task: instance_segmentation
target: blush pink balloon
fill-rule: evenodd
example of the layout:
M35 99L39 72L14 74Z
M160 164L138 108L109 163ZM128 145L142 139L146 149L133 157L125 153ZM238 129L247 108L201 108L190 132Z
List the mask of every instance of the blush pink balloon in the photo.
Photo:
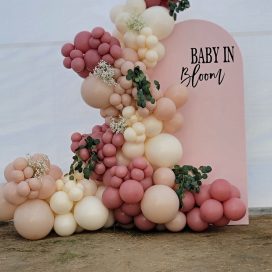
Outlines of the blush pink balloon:
M14 213L17 207L16 205L13 205L6 201L5 197L4 199L3 185L1 185L0 188L0 222L3 221L7 221L13 219Z
M110 45L107 43L101 43L98 48L98 54L102 56L103 56L109 52L110 50Z
M163 97L158 100L157 99L156 107L153 113L156 118L163 121L171 120L174 116L176 113L176 107L173 101L170 99L166 97Z
M88 71L92 72L93 70L96 66L100 60L100 57L96 50L92 49L91 49L89 50L88 50L84 56L85 64L88 70Z
M240 198L241 196L240 190L235 186L233 185L231 185L231 197L229 198Z
M138 157L134 159L133 160L131 163L133 169L133 167L144 170L148 165L148 164L145 158L141 157Z
M217 226L218 227L222 227L228 225L230 221L227 217L223 216L219 219L219 220L213 223L213 225Z
M75 37L74 42L75 48L83 52L84 54L89 48L89 40L91 37L91 33L87 31L81 31L83 32L79 32Z
M122 204L123 202L120 196L119 191L120 190L111 187L107 187L103 193L102 198L103 204L109 209L115 209L119 208Z
M49 174L47 175L51 175L49 176L53 177L54 180L60 179L63 175L63 173L60 167L56 166L58 165L51 164Z
M12 175L12 180L18 183L24 180L25 179L23 171L19 170L13 170Z
M19 205L26 201L26 197L24 197L20 196L17 192L17 184L14 182L10 182L6 184L5 184L3 189L3 193L4 197L8 203L12 204L13 205Z
M113 44L110 49L110 53L111 55L114 59L118 59L121 58L122 54L122 50L119 45L115 44Z
M93 38L100 39L102 37L105 32L105 30L101 27L95 27L92 31L91 33Z
M134 218L134 223L137 228L143 231L149 231L155 228L156 224L150 221L142 214L139 215Z
M128 172L128 170L126 166L119 165L121 166L116 166L115 173L116 176L120 178L125 178L127 176Z
M207 229L208 227L208 223L202 220L201 216L200 215L200 209L198 208L194 208L188 213L186 217L187 217L187 223L190 228L194 231L199 232L201 232Z
M12 163L10 163L5 167L4 172L4 176L8 182L13 181L13 174L12 174L15 169L14 168Z
M47 175L42 177L41 182L42 185L40 190L39 191L39 199L47 199L53 195L56 191L56 189L57 189L55 180L49 175Z
M101 40L100 38L101 42L106 43L110 43L110 42L112 38L111 34L108 32L104 32L104 33L101 38Z
M123 134L119 133L120 134L114 134L112 139L112 143L117 147L120 147L124 144L125 140L124 142L124 138Z
M125 213L130 216L136 216L140 214L141 212L141 208L139 203L133 204L124 203L121 207L121 210Z
M20 182L17 186L17 193L22 197L27 197L30 193L30 187L27 182L24 181Z
M107 54L103 56L102 59L103 60L109 64L112 65L114 64L114 58L109 54Z
M135 168L133 170L132 168L131 174L131 178L137 181L140 181L144 179L145 175L143 171L143 170Z
M111 157L116 155L116 147L112 144L105 144L103 147L103 155L107 157Z
M148 177L140 181L140 183L143 187L144 191L145 191L150 187L153 185L153 181L151 177Z
M148 8L154 6L159 6L161 4L161 0L145 0L146 6Z
M194 193L195 201L196 199L196 204L199 206L201 206L202 203L207 200L211 198L209 191L210 187L210 185L209 184L202 184L200 188L200 192L198 193Z
M182 208L179 210L182 212L188 212L194 208L195 204L195 200L194 196L191 192L187 191L184 194L184 196L182 200Z
M127 215L120 209L116 209L115 211L114 209L114 217L116 220L117 221L122 224L127 224L131 223L133 219L132 217Z
M101 43L100 40L93 37L92 36L89 40L89 45L91 49L97 49Z
M218 201L213 199L209 199L205 201L204 201L201 206L200 209L200 215L203 221L210 223L213 223L221 219L223 215L223 205Z
M139 202L143 198L144 192L142 185L138 182L134 180L128 180L124 182L123 182L121 186L120 187L120 196L123 201L130 204L134 204Z
M247 208L242 200L238 198L231 198L223 203L224 211L224 215L229 219L233 221L237 221L241 219L245 216Z
M225 201L231 198L231 185L227 180L221 179L217 179L211 184L210 189L210 193L211 197L219 201Z

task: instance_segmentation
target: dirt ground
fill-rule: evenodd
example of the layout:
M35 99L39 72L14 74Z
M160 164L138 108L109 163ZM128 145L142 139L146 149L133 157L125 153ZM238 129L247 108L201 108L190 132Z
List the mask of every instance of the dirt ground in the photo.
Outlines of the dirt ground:
M230 226L218 229L212 228L204 233L194 233L187 231L180 233L141 233L136 231L110 230L98 232L86 232L65 238L58 237L54 234L40 241L27 241L16 234L12 223L0 224L0 272L12 271L53 271L64 272L77 271L100 272L121 272L125 271L134 272L168 272L177 271L188 272L192 271L203 272L225 271L254 272L272 271L272 217L262 216L251 218L249 226Z

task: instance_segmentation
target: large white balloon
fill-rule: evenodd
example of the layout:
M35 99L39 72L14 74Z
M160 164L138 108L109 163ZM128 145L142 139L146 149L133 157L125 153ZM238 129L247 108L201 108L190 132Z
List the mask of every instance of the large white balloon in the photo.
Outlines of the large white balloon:
M133 14L139 14L143 12L146 8L146 4L144 0L127 0L125 7L125 10Z
M147 9L142 13L142 17L146 25L151 28L154 35L160 40L164 39L169 36L172 32L173 31L175 22L172 16L169 15L169 11L166 8L158 6L154 6Z
M148 140L147 141L145 145L145 153L146 157L151 164L157 167L172 167L180 161L182 157L183 152L181 143L180 142L177 138L172 135L166 133L162 133Z
M115 23L116 18L120 13L124 11L124 7L126 6L122 5L116 5L118 6L114 6L111 10L110 13L110 17L112 22Z
M57 234L61 236L69 236L73 234L76 230L77 226L77 224L72 213L67 213L69 214L57 215L55 218L54 225L54 229Z
M83 228L87 230L97 230L101 228L105 225L109 215L109 210L105 207L100 199L94 196L86 196L80 201L75 205L74 212L74 217L77 223Z

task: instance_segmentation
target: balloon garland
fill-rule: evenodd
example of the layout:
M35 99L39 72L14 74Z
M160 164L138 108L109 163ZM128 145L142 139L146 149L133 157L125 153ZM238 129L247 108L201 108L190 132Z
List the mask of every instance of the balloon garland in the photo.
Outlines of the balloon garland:
M24 238L34 240L45 238L53 228L59 236L67 236L86 230L92 231L117 225L126 229L135 227L142 231L167 229L172 232L182 231L186 225L195 232L205 231L211 224L218 226L225 226L232 220L240 220L246 214L246 207L240 198L240 191L226 180L218 179L210 184L202 184L212 169L210 166L195 167L186 165L182 166L178 165L183 155L183 145L173 134L181 129L185 119L178 111L188 100L188 89L180 85L172 85L161 93L159 81L150 82L150 72L166 54L162 40L172 34L177 14L190 6L188 1L127 0L126 4L117 6L111 10L110 17L116 28L114 34L110 34L101 27L96 27L89 31L78 32L73 43L68 43L63 46L61 52L64 57L63 64L65 68L71 69L84 79L81 88L81 95L86 104L100 110L100 114L105 120L104 124L95 126L90 133L83 134L78 132L73 133L71 137L71 150L74 154L69 173L64 175L59 167L52 164L46 155L38 154L16 159L7 166L4 173L7 183L0 187L0 221L14 220L15 229Z

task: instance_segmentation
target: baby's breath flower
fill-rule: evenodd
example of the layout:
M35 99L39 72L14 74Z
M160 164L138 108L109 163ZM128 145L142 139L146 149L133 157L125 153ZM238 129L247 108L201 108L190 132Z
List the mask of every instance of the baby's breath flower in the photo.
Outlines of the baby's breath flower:
M131 15L127 22L127 28L132 31L139 32L145 27L145 24L143 19L140 15L136 15L134 14L132 15Z
M126 129L128 125L127 126L127 122L126 118L125 118L121 116L120 116L117 118L111 117L110 122L110 126L111 130L115 133L119 133L123 134Z
M110 86L116 86L117 84L114 78L115 73L114 72L114 68L105 61L103 60L101 60L95 68L93 74L93 75L101 80L106 84Z
M49 164L49 159L47 155L41 154L39 159L34 158L36 157L30 156L28 153L27 158L28 162L28 166L30 166L33 170L34 172L33 177L36 178L40 178L46 174L49 170L48 166Z

